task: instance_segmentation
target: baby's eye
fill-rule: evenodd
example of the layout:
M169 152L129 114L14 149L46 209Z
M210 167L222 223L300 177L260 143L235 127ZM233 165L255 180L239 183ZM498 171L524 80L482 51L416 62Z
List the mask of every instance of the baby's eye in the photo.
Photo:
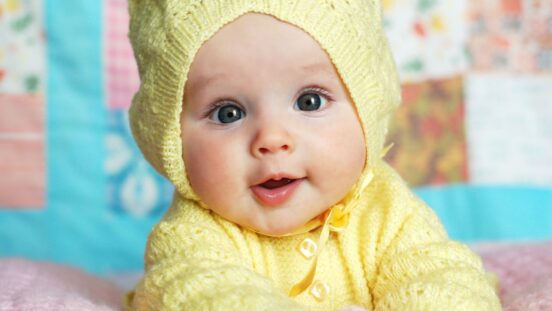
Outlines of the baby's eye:
M312 92L307 92L309 93L302 94L298 99L295 105L297 109L304 111L313 111L318 110L327 104L327 99L319 94Z
M211 119L222 123L231 123L239 120L245 116L245 112L242 109L235 105L229 104L220 106L213 110L210 116Z

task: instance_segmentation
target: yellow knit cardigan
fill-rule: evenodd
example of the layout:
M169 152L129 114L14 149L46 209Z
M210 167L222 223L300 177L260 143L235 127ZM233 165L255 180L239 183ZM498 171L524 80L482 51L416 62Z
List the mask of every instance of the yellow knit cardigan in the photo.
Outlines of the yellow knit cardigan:
M337 310L343 306L358 305L370 310L500 310L500 305L492 282L487 279L480 260L468 247L449 240L433 211L413 195L393 170L386 165L381 165L375 173L375 178L362 195L358 205L352 211L349 225L341 233L332 233L320 255L314 282L310 289L291 300L286 294L290 287L304 276L313 257L308 256L320 233L318 229L307 233L285 237L267 237L242 228L199 206L174 204L164 218L153 230L148 241L146 256L146 274L135 290L127 296L127 310Z

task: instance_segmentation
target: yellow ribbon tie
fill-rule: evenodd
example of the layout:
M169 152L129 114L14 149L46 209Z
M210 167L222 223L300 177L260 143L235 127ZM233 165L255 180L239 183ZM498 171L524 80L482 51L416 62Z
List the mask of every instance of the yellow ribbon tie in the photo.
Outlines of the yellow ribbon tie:
M380 157L383 158L394 145L394 143L390 143L390 144L383 148L383 150L381 152Z
M371 168L363 179L360 188L356 189L356 192L350 195L341 202L345 202L334 206L319 217L312 220L304 226L295 232L291 233L290 235L302 232L307 232L318 227L323 223L322 231L319 237L318 245L319 245L308 272L305 277L291 288L288 295L291 297L295 297L303 292L312 284L316 271L318 258L324 247L329 237L330 232L341 232L347 227L350 217L350 210L358 201L362 192L372 180L374 176Z
M320 245L316 253L308 273L305 277L291 288L288 295L291 297L297 296L305 290L310 286L314 278L317 266L317 262L320 254L329 236L330 228L329 224L331 220L334 209L330 209L329 213L325 213L327 216L319 238L318 245Z

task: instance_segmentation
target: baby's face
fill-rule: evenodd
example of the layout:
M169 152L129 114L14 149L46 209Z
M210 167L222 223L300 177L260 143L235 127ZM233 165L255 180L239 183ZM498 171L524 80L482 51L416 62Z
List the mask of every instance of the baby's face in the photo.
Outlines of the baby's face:
M267 15L249 13L226 25L200 48L190 69L185 89L184 106L181 120L182 130L183 155L189 180L194 191L211 210L230 221L265 234L280 235L293 231L341 200L350 190L360 176L365 160L365 145L361 127L350 98L328 56L310 36L298 28Z

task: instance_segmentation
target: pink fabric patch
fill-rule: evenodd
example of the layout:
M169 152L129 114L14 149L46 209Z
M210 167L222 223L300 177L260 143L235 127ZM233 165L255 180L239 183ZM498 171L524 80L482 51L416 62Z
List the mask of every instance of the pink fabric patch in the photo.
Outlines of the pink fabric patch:
M505 311L548 310L552 310L552 242L514 244L491 244L479 245L474 247L475 251L481 256L485 267L490 271L496 274L499 280L501 301Z
M139 87L139 77L137 67L130 44L128 37L129 20L127 4L127 0L105 0L106 15L105 24L106 55L107 85L107 100L109 108L127 109L131 103L132 97Z
M83 311L110 311L119 310L122 303L123 291L109 282L73 268L48 263L34 262L21 259L5 259L0 261L0 282L2 286L0 293L0 310L4 311L21 310L46 311L72 311L76 310Z
M44 131L44 109L43 96L41 95L23 94L16 94L10 95L4 94L0 94L0 134L11 133L34 133L42 135Z
M42 95L6 95L0 94L0 173L0 206L15 208L35 208L44 206L45 186L44 105Z

